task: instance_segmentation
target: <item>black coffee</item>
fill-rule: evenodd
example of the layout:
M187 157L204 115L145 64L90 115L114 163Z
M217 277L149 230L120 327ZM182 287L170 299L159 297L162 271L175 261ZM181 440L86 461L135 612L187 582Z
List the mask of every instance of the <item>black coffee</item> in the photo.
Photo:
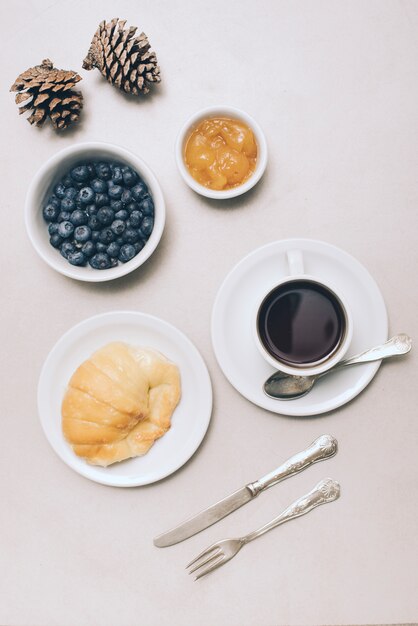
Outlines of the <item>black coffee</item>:
M345 316L340 302L332 292L322 285L306 280L294 280L277 287L270 292L263 301L258 313L257 323L259 335L262 343L266 349L274 358L290 365L299 365L308 364L320 361L331 355L339 346L345 334Z

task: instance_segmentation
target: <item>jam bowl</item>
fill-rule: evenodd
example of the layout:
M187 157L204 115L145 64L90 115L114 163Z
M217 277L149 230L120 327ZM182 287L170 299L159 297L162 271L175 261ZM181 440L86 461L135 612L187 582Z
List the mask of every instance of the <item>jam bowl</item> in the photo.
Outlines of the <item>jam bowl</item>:
M175 149L177 165L181 175L188 186L201 195L214 199L229 199L240 195L253 188L263 175L267 162L267 146L264 134L257 122L245 112L235 107L218 105L206 108L195 113L183 126L178 135ZM226 177L222 176L226 171Z

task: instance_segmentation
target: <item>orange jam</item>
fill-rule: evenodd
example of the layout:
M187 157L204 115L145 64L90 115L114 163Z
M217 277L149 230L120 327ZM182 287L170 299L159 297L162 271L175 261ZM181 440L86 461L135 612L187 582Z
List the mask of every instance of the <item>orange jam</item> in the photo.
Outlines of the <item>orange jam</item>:
M197 182L204 186L214 190L227 190L238 186L245 182L255 170L257 155L257 146L253 132L246 124L239 120L226 117L216 117L202 120L191 132L185 145L184 159L190 173Z

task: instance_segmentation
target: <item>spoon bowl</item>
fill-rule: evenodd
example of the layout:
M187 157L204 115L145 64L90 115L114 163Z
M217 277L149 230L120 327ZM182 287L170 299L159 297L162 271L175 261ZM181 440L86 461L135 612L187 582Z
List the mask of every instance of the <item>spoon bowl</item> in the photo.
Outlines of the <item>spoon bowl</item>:
M316 381L319 376L293 376L277 371L266 380L263 387L265 393L270 397L283 400L290 400L300 398L310 392Z

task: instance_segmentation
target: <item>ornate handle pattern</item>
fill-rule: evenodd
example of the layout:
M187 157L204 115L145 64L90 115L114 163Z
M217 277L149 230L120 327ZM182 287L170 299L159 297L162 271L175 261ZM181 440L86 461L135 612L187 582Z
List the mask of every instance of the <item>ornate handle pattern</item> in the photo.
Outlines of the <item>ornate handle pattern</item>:
M357 363L369 362L383 359L389 357L406 354L412 349L412 339L406 334L402 334L396 335L383 344L340 362L336 367L337 368Z
M289 521L309 512L319 505L331 502L339 498L340 494L340 488L339 483L329 478L322 480L307 494L298 499L288 507L277 517L267 524L255 531L241 538L243 543L247 543L285 522Z
M316 462L330 458L336 454L338 447L337 440L330 435L323 435L318 438L305 450L291 457L276 469L265 476L247 486L254 496L258 495L261 491L270 487L276 484L280 481L293 475L305 469Z

